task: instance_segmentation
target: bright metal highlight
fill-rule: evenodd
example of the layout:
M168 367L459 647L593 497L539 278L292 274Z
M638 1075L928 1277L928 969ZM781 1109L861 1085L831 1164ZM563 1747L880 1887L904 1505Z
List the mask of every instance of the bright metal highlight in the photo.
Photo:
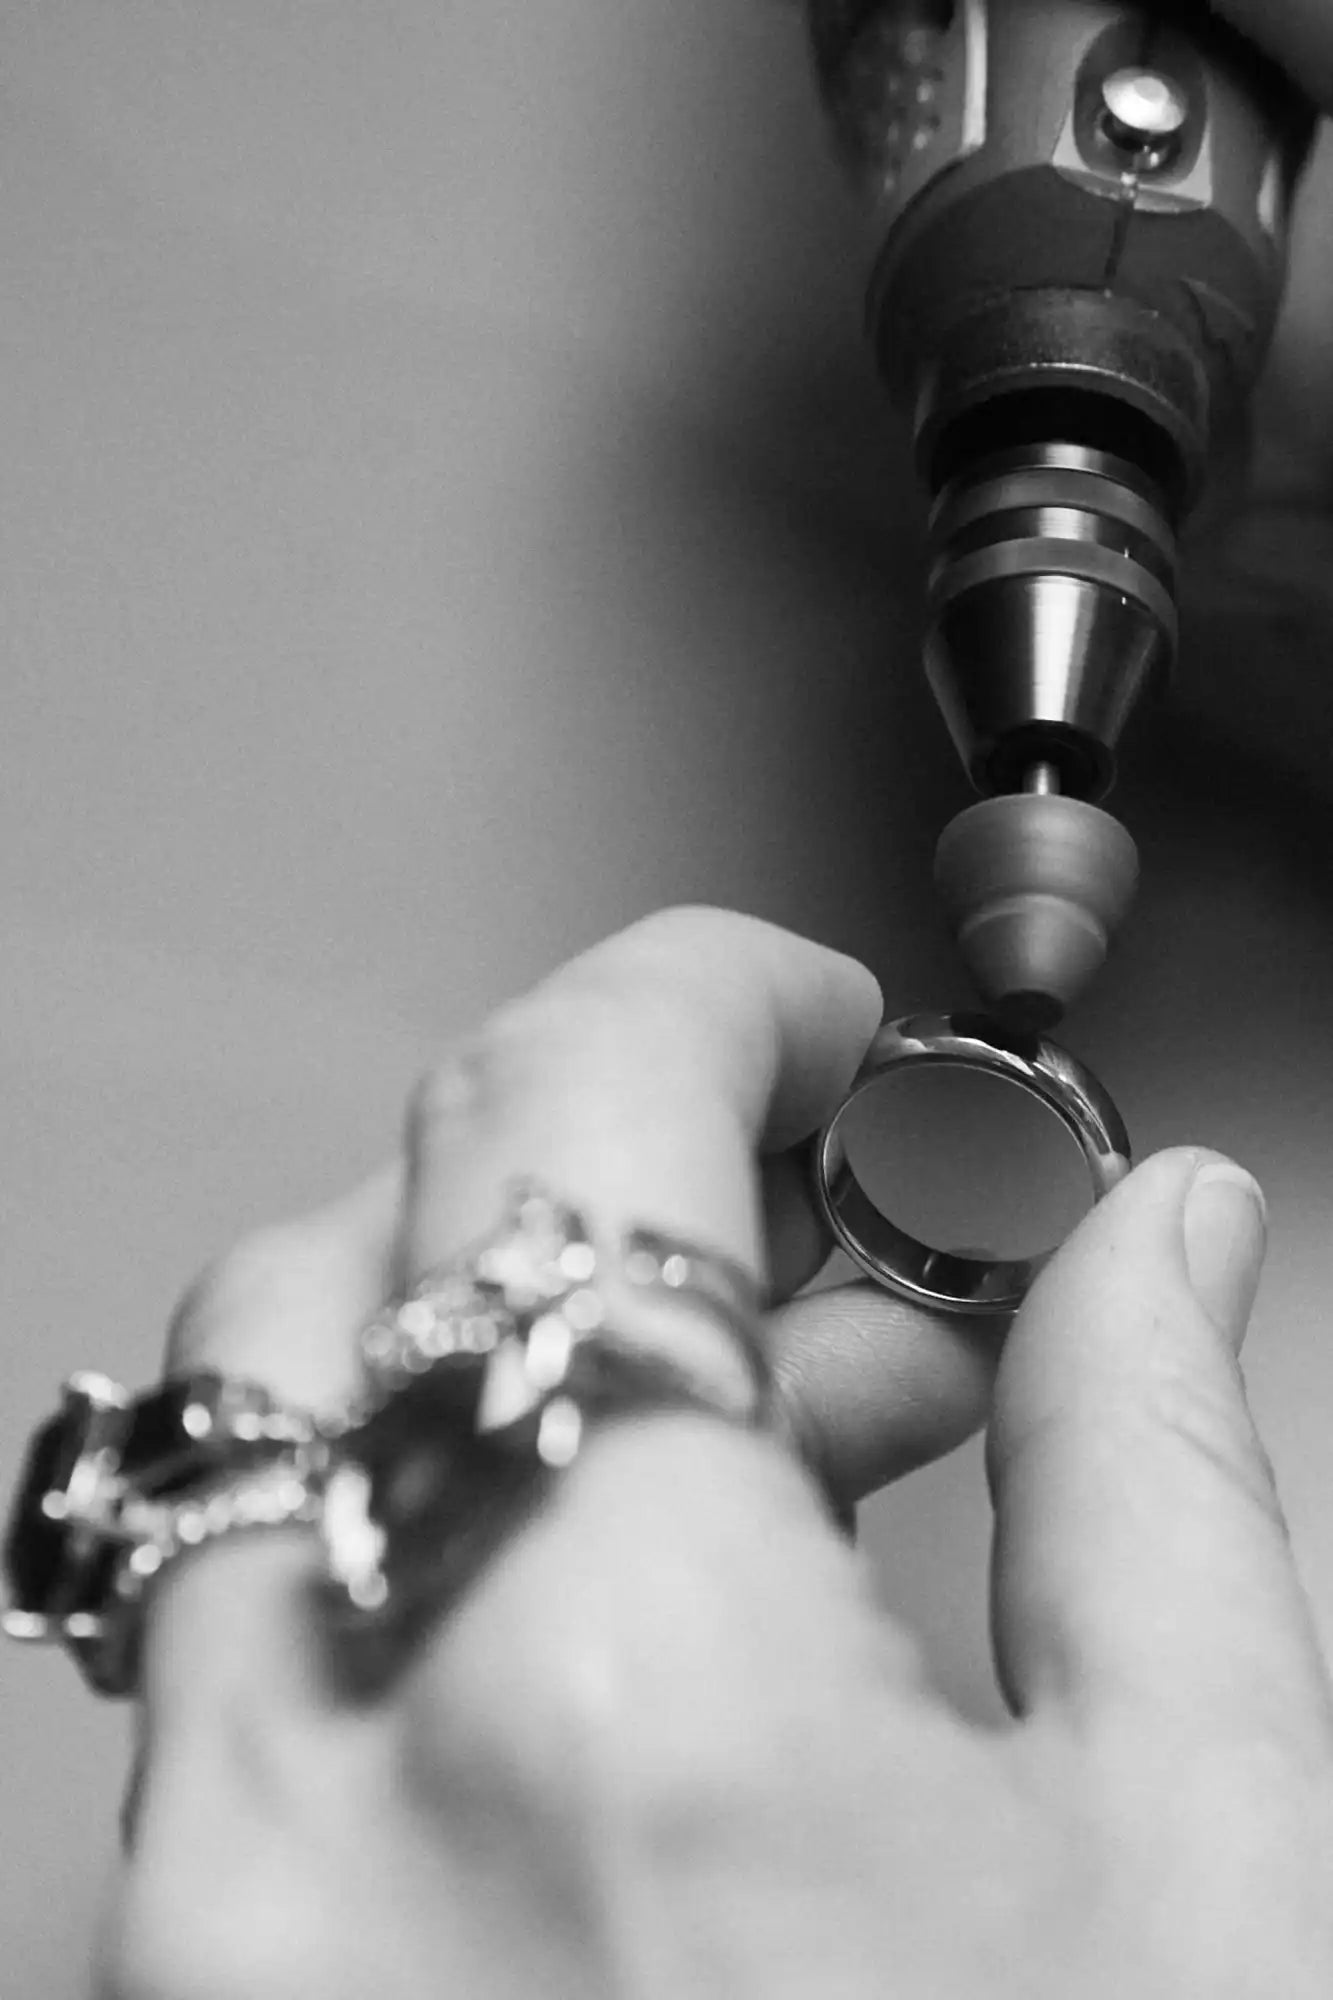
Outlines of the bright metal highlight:
M884 1287L924 1305L959 1314L997 1315L1015 1312L1050 1251L1026 1260L988 1261L960 1256L921 1244L882 1214L859 1184L850 1165L841 1128L849 1105L893 1071L909 1064L953 1064L998 1075L1038 1098L1064 1123L1079 1144L1091 1177L1095 1201L1122 1181L1132 1165L1129 1140L1121 1116L1103 1086L1084 1065L1057 1044L1035 1036L1006 1036L1002 1027L974 1015L922 1013L886 1023L877 1034L847 1097L819 1136L814 1153L814 1184L819 1207L836 1241L868 1276Z

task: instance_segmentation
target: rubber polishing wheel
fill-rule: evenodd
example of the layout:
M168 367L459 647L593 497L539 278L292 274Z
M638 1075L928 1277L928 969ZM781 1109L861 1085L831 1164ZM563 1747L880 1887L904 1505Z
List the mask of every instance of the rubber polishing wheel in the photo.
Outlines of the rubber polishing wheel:
M1138 849L1123 825L1101 808L1060 794L1017 793L980 801L956 817L940 836L935 859L936 886L963 957L987 1005L1040 1032L1054 1025L1103 963L1111 941L1132 902L1138 878Z

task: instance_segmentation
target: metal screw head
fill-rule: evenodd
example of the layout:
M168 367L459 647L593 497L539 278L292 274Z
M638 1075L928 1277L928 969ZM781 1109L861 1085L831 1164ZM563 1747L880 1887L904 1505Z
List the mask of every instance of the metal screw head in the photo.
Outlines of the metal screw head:
M1172 78L1156 70L1125 66L1104 78L1101 88L1107 134L1116 145L1129 152L1163 158L1180 137L1189 115L1189 102L1184 89Z

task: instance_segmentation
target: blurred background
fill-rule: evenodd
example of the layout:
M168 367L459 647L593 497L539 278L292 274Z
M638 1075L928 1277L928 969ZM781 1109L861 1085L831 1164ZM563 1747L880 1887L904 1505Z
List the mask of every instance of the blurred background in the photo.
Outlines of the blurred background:
M780 0L485 0L227 0L23 0L7 9L0 153L0 714L0 1130L3 1134L0 1468L7 1492L26 1433L75 1366L149 1382L171 1303L202 1261L248 1227L336 1192L393 1142L403 1095L439 1043L577 948L657 905L694 898L742 907L856 953L876 968L894 1012L965 999L928 884L936 832L967 797L914 654L919 516L910 474L859 344L864 249L815 112L799 9ZM1119 803L1142 845L1147 885L1120 952L1067 1035L1120 1099L1139 1151L1197 1139L1238 1153L1267 1183L1275 1225L1249 1370L1312 1593L1332 1634L1333 898L1322 632L1277 593L1265 644L1196 649L1175 705L1145 730ZM88 1991L88 1942L111 1864L129 1718L85 1694L66 1660L0 1649L0 1912L10 1993L69 2000ZM869 1507L865 1529L883 1591L925 1634L940 1682L969 1714L998 1720L984 1625L987 1501L973 1446ZM1254 715L1296 657L1271 741Z

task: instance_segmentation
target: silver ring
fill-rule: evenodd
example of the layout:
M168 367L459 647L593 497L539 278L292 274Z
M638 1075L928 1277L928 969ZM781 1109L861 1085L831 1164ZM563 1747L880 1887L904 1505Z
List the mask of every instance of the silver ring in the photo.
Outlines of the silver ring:
M406 1298L388 1302L361 1332L365 1394L347 1411L323 1494L324 1602L338 1645L338 1670L362 1690L385 1682L418 1634L448 1610L580 1453L589 1434L609 1423L655 1411L694 1410L756 1431L768 1425L772 1382L763 1338L761 1287L738 1263L710 1249L640 1227L607 1236L533 1178L515 1182L497 1228L422 1278ZM704 1322L705 1342L635 1328L634 1301L683 1306Z
M72 1654L89 1685L102 1696L127 1696L136 1693L146 1597L166 1565L188 1548L241 1529L315 1522L319 1515L328 1450L320 1425L311 1414L281 1406L263 1386L207 1368L168 1377L135 1397L104 1375L81 1371L66 1382L58 1410L34 1431L14 1499L3 1554L7 1600L0 1627L14 1639L61 1644Z
M624 1302L635 1297L680 1303L710 1321L742 1363L741 1397L747 1414L760 1409L770 1388L762 1326L764 1299L758 1282L733 1258L643 1226L626 1229L614 1241L596 1240L584 1215L555 1198L535 1177L513 1181L503 1219L492 1235L429 1272L402 1298L391 1301L364 1327L359 1340L367 1391L345 1411L343 1430L352 1430L393 1394L441 1362L479 1361L482 1374L505 1374L517 1340L528 1364L532 1332L564 1325L559 1354L567 1362L574 1343L603 1329L615 1303L604 1291L609 1284ZM539 1365L530 1387L534 1397L544 1385L542 1380Z
M848 1095L818 1137L813 1159L817 1203L833 1236L860 1269L879 1284L921 1304L959 1314L997 1315L1015 1312L1051 1251L1026 1259L984 1261L932 1248L909 1235L878 1210L857 1180L848 1159L841 1124L850 1104L892 1072L907 1065L951 1065L973 1068L1005 1079L1036 1097L1060 1119L1078 1143L1091 1177L1094 1201L1101 1199L1125 1177L1131 1166L1130 1142L1119 1112L1101 1082L1063 1047L1041 1037L1008 1033L997 1023L976 1015L919 1013L886 1023L878 1030Z

